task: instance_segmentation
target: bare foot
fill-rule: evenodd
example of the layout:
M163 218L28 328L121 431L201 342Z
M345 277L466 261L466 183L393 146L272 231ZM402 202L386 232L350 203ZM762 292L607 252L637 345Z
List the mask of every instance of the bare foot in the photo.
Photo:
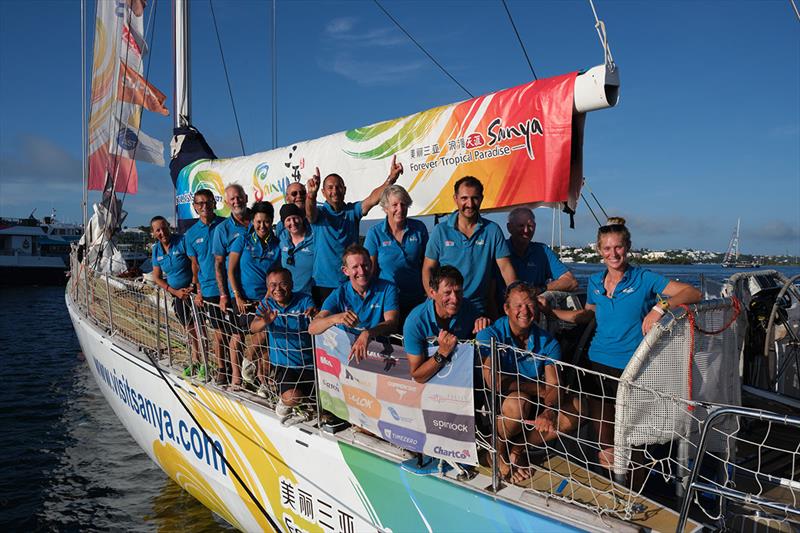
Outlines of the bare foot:
M530 480L533 472L533 467L528 466L526 467L516 467L511 478L511 482L518 485L527 481Z

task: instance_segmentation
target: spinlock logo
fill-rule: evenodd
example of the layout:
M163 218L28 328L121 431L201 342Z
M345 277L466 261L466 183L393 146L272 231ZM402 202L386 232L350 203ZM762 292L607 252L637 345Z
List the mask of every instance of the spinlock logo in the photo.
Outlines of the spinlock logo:
M467 425L462 423L456 423L451 421L445 420L440 420L434 419L433 424L437 429L441 429L445 428L453 431L457 431L462 433L466 433L469 429Z
M423 416L428 433L441 436L458 441L469 442L474 440L474 416L460 415L437 411L431 411L423 410Z
M535 135L543 136L543 129L540 120L534 117L526 120L515 125L504 126L501 118L495 118L489 125L487 129L487 134L489 138L488 146L490 147L504 140L524 137L526 150L530 159L535 160L532 144L532 140Z
M441 456L464 460L470 458L470 451L465 449L463 450L451 450L444 448L440 446L436 446L433 450L433 452Z

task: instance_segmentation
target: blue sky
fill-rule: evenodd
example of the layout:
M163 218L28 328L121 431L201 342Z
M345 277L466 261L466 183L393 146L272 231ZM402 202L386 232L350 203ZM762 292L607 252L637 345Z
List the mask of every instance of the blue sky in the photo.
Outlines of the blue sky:
M619 107L587 116L584 169L590 186L608 212L628 218L636 246L724 250L738 216L742 219L742 248L744 252L800 254L800 25L787 1L730 2L595 1L623 79ZM465 99L465 93L444 75L392 24L373 2L292 2L278 1L278 142L280 146ZM35 208L40 216L56 208L61 219L80 220L80 4L76 1L36 1L0 0L0 216L26 216ZM385 1L384 5L472 94L483 94L529 81L532 77L500 1ZM247 154L272 148L270 36L271 2L213 0ZM552 76L602 63L602 52L587 2L507 1L539 77ZM202 130L219 156L238 156L241 151L207 0L192 2L193 122ZM140 163L140 194L125 199L131 225L144 223L154 214L171 212L172 190L167 169ZM172 99L170 6L168 0L151 0L148 11L155 7L150 80ZM565 244L582 244L592 239L596 225L586 209L580 207L575 230L564 229ZM172 120L147 112L142 129L168 144ZM550 213L539 209L538 239L550 242Z

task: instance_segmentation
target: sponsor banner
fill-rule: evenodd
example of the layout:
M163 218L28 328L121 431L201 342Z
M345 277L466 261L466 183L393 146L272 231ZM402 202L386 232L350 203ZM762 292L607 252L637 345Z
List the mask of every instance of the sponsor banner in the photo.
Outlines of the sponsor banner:
M452 187L456 180L466 175L477 176L485 186L482 209L489 210L524 204L566 202L572 209L576 207L581 185L582 120L573 120L574 84L577 72L540 80L457 103L245 157L202 161L185 167L179 174L176 186L176 198L179 219L194 218L190 198L203 185L218 184L215 194L222 195L225 186L234 182L242 186L251 198L272 202L278 208L282 205L286 188L291 182L306 181L318 166L323 176L336 172L345 179L349 200L363 199L387 176L393 155L404 164L406 170L397 182L406 188L414 201L408 212L413 216L449 212L454 209ZM383 218L381 210L372 210L366 218Z
M411 377L407 356L402 348L373 341L368 345L366 358L361 361L350 360L349 355L355 337L334 326L316 337L316 358L319 371L318 384L322 408L353 424L366 429L402 448L464 463L477 464L477 451L475 440L473 385L472 381L474 349L471 344L460 344L450 359L452 361L427 383L416 383Z

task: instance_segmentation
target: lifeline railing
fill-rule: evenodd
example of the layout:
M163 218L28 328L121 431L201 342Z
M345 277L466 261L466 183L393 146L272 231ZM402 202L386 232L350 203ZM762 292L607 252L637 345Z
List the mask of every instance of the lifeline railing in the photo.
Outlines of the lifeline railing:
M563 360L556 360L498 343L476 344L475 387L477 393L476 442L487 458L480 467L492 479L491 492L500 493L510 482L528 492L568 502L600 514L633 521L653 512L652 501L645 498L647 484L666 483L681 495L691 473L723 492L734 480L749 487L751 497L771 497L763 479L790 479L782 496L796 506L800 490L794 465L800 465L800 452L796 440L787 446L782 435L770 424L760 440L749 438L739 424L705 430L707 413L737 402L737 398L710 397L700 381L712 374L732 369L724 355L731 349L726 331L737 326L731 299L681 309L660 322L647 337L621 379L608 377ZM285 391L301 391L282 403L290 411L321 422L322 410L317 400L315 365L309 364L289 376L276 374L268 343L251 330L255 309L234 320L221 320L219 308L207 303L198 308L191 299L183 310L164 291L152 284L89 272L73 259L73 272L68 289L76 306L100 327L153 356L157 363L211 386L229 385L228 391L274 408ZM281 355L309 363L314 352L313 338L306 336L302 315L287 315L271 331L296 342ZM615 483L600 460L597 427L613 420L613 466L618 478ZM705 445L714 441L722 444L710 450L716 472L698 472L689 458L697 450L700 430L709 432ZM705 494L697 500L698 511L711 519L724 519L721 503ZM517 365L526 359L544 365L543 376L524 370ZM770 466L792 464L789 474L768 472ZM658 416L646 416L652 406L658 407ZM662 368L660 362L677 359ZM289 320L297 320L292 332Z

